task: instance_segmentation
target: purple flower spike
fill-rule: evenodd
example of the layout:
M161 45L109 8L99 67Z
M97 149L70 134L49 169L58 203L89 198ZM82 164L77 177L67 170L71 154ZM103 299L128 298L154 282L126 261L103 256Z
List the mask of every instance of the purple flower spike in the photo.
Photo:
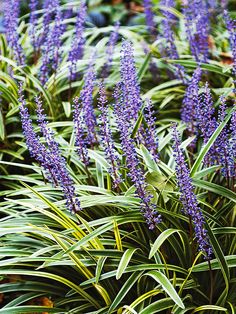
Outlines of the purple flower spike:
M101 142L104 150L105 151L105 155L110 165L109 172L113 179L113 183L115 188L122 182L121 177L119 173L119 168L120 164L118 155L115 149L115 147L109 122L108 116L108 112L107 99L105 89L102 83L101 82L99 92L98 107L101 112L99 119L101 124L100 125Z
M199 251L204 252L206 259L210 259L212 255L212 250L207 232L204 226L205 220L201 210L197 202L197 198L193 191L194 190L190 176L189 170L184 160L184 154L180 146L180 139L177 128L175 123L172 128L173 132L173 137L174 143L173 148L176 165L176 172L177 182L181 193L180 200L183 206L184 213L190 217L194 227L196 239L198 243L199 247Z
M51 68L56 74L60 61L61 53L61 37L63 33L62 21L62 17L60 9L60 7L56 7L56 15L54 25L50 28L49 28L47 36L46 41L42 48L42 64L40 68L40 80L43 85L45 85L45 84L48 79L50 72Z
M76 24L75 29L75 33L69 53L68 60L70 63L69 67L70 75L70 80L75 80L76 78L76 64L78 60L82 59L84 50L84 46L85 40L83 35L86 16L87 12L87 8L85 4L85 2L81 2L81 4L77 14Z
M37 15L36 11L38 8L38 0L30 0L29 6L30 10L30 30L29 32L31 37L31 41L35 51L37 50L38 46L36 35L37 19Z
M25 63L25 57L23 53L23 50L19 42L19 35L17 31L18 25L18 19L20 11L20 0L9 0L4 2L4 22L6 30L6 34L9 45L13 51L15 59L18 65L24 65Z
M221 166L221 174L229 180L229 178L234 176L235 175L234 162L234 151L233 153L232 147L229 140L229 132L226 125L221 132L216 141L216 151L218 159L218 162ZM219 109L218 118L218 124L223 121L226 115L226 101L225 97L221 96L220 98L221 100L221 104Z
M199 99L198 95L199 91L199 82L201 78L202 72L201 68L198 67L194 72L186 90L185 95L183 101L183 105L181 111L181 119L187 124L190 135L195 135L199 132L197 132L196 123L197 108L199 108L199 103L198 105Z
M200 132L200 135L203 139L203 143L206 144L216 129L218 125L218 124L214 115L215 111L211 94L211 92L208 86L208 83L206 82L203 93L200 95L200 99L198 99L196 110L196 115L197 125ZM217 143L213 143L213 144L208 152L204 158L204 164L208 166L213 165L217 161L216 144Z
M111 33L108 44L106 50L106 55L107 59L103 67L101 72L101 76L102 78L106 78L109 75L111 68L115 46L117 42L119 35L120 22L116 22L114 27L114 31Z
M229 16L228 12L225 9L224 13L224 17L225 17L226 24L230 37L229 36L231 49L232 50L233 62L233 68L232 70L234 78L234 83L236 83L236 20L232 20Z
M38 8L39 3L38 0L30 0L29 6L30 10L30 31L29 31L31 39L31 42L33 46L35 51L37 50L39 46L38 45L38 40L36 36L37 20L37 14L36 12Z
M216 124L216 120L214 117L215 110L213 104L211 93L208 82L206 82L205 85L203 93L200 95L200 99L197 103L199 106L196 111L196 114L198 126L201 132L204 142L205 145L215 130L217 126Z
M172 13L162 10L163 17L162 22L162 35L165 40L165 44L164 45L163 44L161 49L163 54L170 59L176 60L179 59L179 55L176 47L175 42L173 27L176 22L176 20ZM184 67L178 64L174 65L176 72L176 76L185 83L185 72ZM168 8L173 8L175 5L175 1L173 0L162 0L159 4Z
M73 120L74 122L75 140L75 144L76 150L79 156L81 161L83 162L85 166L89 166L89 160L87 144L85 130L85 124L83 120L82 109L82 107L80 101L78 97L77 96L74 100Z
M122 149L126 158L126 165L129 171L128 174L136 190L136 195L140 200L140 207L143 214L150 229L154 229L157 223L161 222L161 217L158 213L155 204L151 202L152 195L148 194L147 185L143 171L140 166L140 162L135 148L135 143L131 136L131 132L129 126L129 122L126 114L124 114L122 94L120 89L120 85L118 85L114 93L114 97L116 101L115 106L115 111L116 119L120 136Z
M236 156L236 122L236 111L234 111L232 115L230 126L230 137L229 150L229 154L231 154L232 161L234 164L234 169L231 168L230 170L232 171L231 174L231 176L235 176L236 174L236 166L235 162Z
M152 36L156 36L157 34L156 26L154 20L154 14L152 8L152 1L150 0L144 0L143 2L144 10L146 21L146 23L148 30Z
M47 178L49 182L50 182L56 186L57 185L57 181L53 163L52 162L51 157L46 148L40 141L39 136L35 133L26 104L23 93L23 85L21 84L19 88L20 115L22 124L23 134L26 140L26 144L30 153L30 156L36 159L36 160L41 166L44 170Z
M43 28L42 26L43 31L38 42L38 46L41 47L46 41L47 36L48 38L48 33L50 28L50 24L52 21L54 16L54 12L58 12L56 11L58 10L60 5L59 0L45 0L43 4L43 8L45 11L44 15L43 16Z
M66 167L66 160L62 155L58 144L54 138L54 132L48 127L48 123L46 120L46 116L42 106L42 102L38 96L34 99L36 100L37 108L38 123L47 145L47 150L48 150L55 175L57 184L62 188L66 202L67 207L70 211L74 213L81 209L79 200L75 194L75 190L73 182L70 176Z
M226 98L224 96L220 96L220 99L221 103L219 108L218 117L218 118L221 123L224 119L226 115Z
M233 158L236 159L236 111L234 111L232 115L230 126L231 136L231 143L230 143L233 154Z
M53 184L62 188L68 209L72 212L76 212L76 211L81 209L79 201L75 194L75 190L72 179L70 177L66 167L66 161L62 156L58 145L54 139L54 134L52 130L47 126L46 116L43 111L42 104L41 100L37 97L36 98L38 121L41 131L46 141L47 147L41 143L39 137L35 132L33 128L32 121L29 114L23 94L23 89L21 84L19 90L20 113L23 131L26 141L27 146L29 150L31 157L34 157L45 171L47 179Z
M190 49L196 61L200 63L203 62L207 63L208 57L208 39L210 27L209 12L207 1L192 0L194 1L189 1L183 8L183 12L185 16L185 24L187 36L190 45Z
M144 137L144 141L145 145L149 151L150 151L152 156L156 163L159 159L158 148L158 139L156 135L155 120L156 122L156 120L153 115L152 104L150 99L147 99L146 102L146 106L144 112L144 117L146 124L146 128L145 128L143 133Z
M46 44L42 50L43 52L42 64L40 68L40 81L44 86L47 81L49 76L49 71L50 71L49 67L50 61L50 54L51 42L51 38L48 38Z
M129 122L132 119L136 120L138 116L138 113L141 108L142 104L140 93L140 87L138 82L133 53L133 47L131 41L123 41L122 45L121 56L121 80L123 84L124 105L123 109Z
M61 60L61 53L62 55L61 47L62 45L61 38L63 34L64 30L64 28L62 24L62 14L59 7L58 6L55 19L55 23L51 33L53 49L52 56L52 69L56 72L58 68L59 64Z

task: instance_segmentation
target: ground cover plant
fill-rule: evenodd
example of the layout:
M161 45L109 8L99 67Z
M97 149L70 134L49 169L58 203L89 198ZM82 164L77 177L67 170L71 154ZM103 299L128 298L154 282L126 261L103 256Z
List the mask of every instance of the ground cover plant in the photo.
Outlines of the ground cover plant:
M129 2L115 1L61 1L57 0L31 1L10 0L1 3L0 66L0 198L1 223L0 228L0 313L8 314L21 313L138 313L142 314L163 313L235 313L236 309L236 206L235 182L236 136L235 87L236 77L236 26L234 1L200 0L187 1L161 0Z

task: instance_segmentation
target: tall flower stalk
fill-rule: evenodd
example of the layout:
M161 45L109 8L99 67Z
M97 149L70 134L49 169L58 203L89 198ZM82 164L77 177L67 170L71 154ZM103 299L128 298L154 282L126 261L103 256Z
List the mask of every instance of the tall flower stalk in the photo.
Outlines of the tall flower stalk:
M153 230L157 224L161 221L161 216L158 214L156 205L152 201L152 195L148 192L147 188L147 184L145 180L145 176L143 170L140 166L140 162L135 148L135 142L131 136L130 124L128 118L129 120L129 112L124 110L124 99L122 93L121 84L119 84L116 89L114 93L115 103L115 111L116 119L120 136L122 149L126 158L126 165L128 169L128 176L131 180L134 185L135 189L135 194L140 200L140 208L150 229Z
M105 152L106 159L107 159L110 166L108 171L113 179L113 183L115 188L118 187L119 183L122 181L121 176L119 172L120 163L118 155L115 149L114 141L112 135L110 124L109 122L108 103L104 86L101 82L99 90L98 107L101 113L100 113L99 117L100 123L100 127L101 143L103 148Z
M190 45L190 49L196 61L200 63L208 61L208 53L209 55L208 48L208 39L210 28L210 18L208 5L207 1L203 0L194 0L192 1L187 1L183 7L183 11L185 18L185 25L187 37Z
M96 76L94 68L94 54L92 54L88 69L84 78L84 84L79 97L75 97L73 101L73 117L75 137L75 147L81 161L84 163L86 172L90 181L91 181L91 177L89 172L88 167L90 160L88 153L88 147L94 145L97 141L97 137L96 130L97 122L96 117L93 106L93 92L96 81Z
M55 13L53 12L57 12L58 9L60 5L59 0L44 0L43 4L44 14L43 16L42 31L38 41L38 47L40 47L45 44L50 29L50 25L53 20Z
M78 11L77 16L75 30L75 34L73 38L71 46L68 57L69 65L70 77L70 81L74 80L76 77L76 69L77 61L83 58L84 46L85 41L83 33L84 32L86 13L87 15L87 8L84 1L82 1Z
M200 135L203 139L203 144L206 144L216 129L218 125L217 121L215 117L215 110L213 105L213 101L210 89L208 83L206 82L203 92L200 96L197 102L196 115L197 125ZM205 154L204 160L204 164L208 166L213 165L217 161L216 142L215 141L206 155Z
M234 162L234 153L232 150L232 146L230 145L229 136L229 131L227 126L225 126L219 135L216 141L216 151L218 159L218 162L221 166L221 172L223 176L227 178L228 183L228 187L230 184L230 177L234 177L235 175ZM221 96L220 101L221 99L221 104L219 109L218 118L218 125L223 121L226 115L226 101L225 97Z
M195 236L198 243L198 249L205 254L206 259L210 259L212 255L212 250L207 232L205 226L205 220L201 210L198 204L197 200L192 183L189 170L184 160L184 154L180 146L181 145L180 138L178 133L176 124L172 125L173 139L174 143L173 146L174 156L176 164L176 174L178 186L180 190L180 200L183 206L184 213L190 217L190 223L193 223L195 232Z
M194 72L191 79L188 84L183 101L183 103L181 111L181 119L187 124L188 130L190 135L197 135L198 131L196 123L196 119L198 114L197 108L199 108L199 83L201 78L202 72L201 68L198 67Z
M230 126L231 139L230 143L233 154L233 157L235 161L236 159L236 126L235 128L236 124L236 111L234 111L232 115Z
M229 36L230 44L232 52L233 62L233 66L232 71L234 83L234 91L236 91L236 53L236 20L231 19L227 11L225 9L224 14L225 20L228 32L229 32Z
M157 35L156 24L155 26L154 17L154 13L152 9L152 7L153 5L151 0L144 0L143 3L145 16L147 28L150 34L154 37Z
M80 207L80 203L75 193L75 190L73 182L66 167L66 160L62 155L58 144L55 140L53 131L49 127L42 107L42 103L39 97L36 97L38 123L40 127L42 134L45 138L46 146L40 142L40 138L39 137L34 130L26 104L23 93L23 89L22 84L19 89L20 114L22 123L23 133L25 137L27 146L29 150L31 156L36 159L45 171L47 179L55 186L61 186L66 202L67 207L71 212L75 212L81 209Z
M145 123L145 127L143 124L141 132L141 137L143 137L143 142L146 147L150 152L153 158L156 162L159 160L158 147L158 139L156 133L155 121L156 121L155 117L154 117L152 104L150 99L146 99L146 105L143 112Z
M235 175L235 164L234 159L235 155L234 150L234 127L232 123L234 123L234 112L231 121L230 130L227 125L223 129L217 138L204 158L204 164L208 166L216 164L221 166L221 172L223 176L227 178L228 184L229 186L229 178L234 177ZM198 105L196 109L196 125L199 131L199 135L203 138L203 144L207 144L210 138L220 124L224 119L226 115L226 99L223 97L220 98L221 104L219 108L218 115L218 121L215 116L215 111L211 94L208 83L206 83L202 94L200 95L197 103Z
M166 10L162 10L163 17L162 22L162 30L161 35L165 40L164 44L163 44L161 49L163 54L170 59L175 59L173 60L179 59L179 56L175 42L174 27L175 22L176 24L176 20L173 14ZM174 65L176 76L185 83L185 74L184 67L178 64ZM161 0L160 4L168 8L173 8L175 5L175 1L173 0Z
M46 120L46 116L43 109L41 99L38 97L35 98L37 108L36 110L38 118L38 123L40 127L42 134L44 137L47 145L47 149L49 153L52 162L57 184L62 188L66 202L67 208L72 212L76 212L81 209L80 207L80 203L75 193L75 188L66 166L66 161L61 152L58 144L54 138L54 133L51 128L50 129Z
M235 129L236 121L236 111L234 111L231 118L230 127L230 144L229 142L230 147L230 151L232 154L231 158L233 159L234 167L234 168L233 172L234 176L232 180L232 190L235 191L235 186L236 168L236 127Z
M63 16L62 18L62 13L59 7L58 7L56 12L55 21L52 31L52 35L51 33L53 47L52 56L52 68L55 73L57 72L61 59L62 50L61 45L62 47L62 37L64 30L64 26L63 28L62 22Z
M13 51L14 57L18 65L24 65L25 63L25 58L22 47L20 43L20 40L18 32L18 21L20 10L20 0L9 0L4 2L4 21L6 30L6 34L9 45Z
M49 77L51 70L53 70L56 76L56 74L60 62L61 52L61 38L63 33L62 20L62 15L60 10L59 6L55 8L56 14L54 24L49 26L48 33L46 38L46 42L44 44L42 48L42 63L40 69L40 80L43 85L46 83Z
M44 170L44 171L49 182L53 183L55 186L57 183L56 178L50 156L47 151L45 146L41 143L39 137L34 130L32 121L30 117L29 113L24 96L23 91L23 86L24 85L20 84L18 94L19 92L19 99L20 107L19 105L21 121L23 132L26 142L27 147L29 151L31 157L35 158L36 160Z
M29 6L30 10L30 31L29 31L31 38L31 42L33 46L35 54L38 49L38 39L36 34L37 22L37 14L36 12L38 8L39 2L38 4L38 0L30 0Z
M135 64L133 52L133 44L129 41L123 41L122 45L121 56L121 67L120 65L121 78L124 100L124 108L128 121L132 119L137 120L139 110L141 109L142 103L140 92L140 87L138 81Z

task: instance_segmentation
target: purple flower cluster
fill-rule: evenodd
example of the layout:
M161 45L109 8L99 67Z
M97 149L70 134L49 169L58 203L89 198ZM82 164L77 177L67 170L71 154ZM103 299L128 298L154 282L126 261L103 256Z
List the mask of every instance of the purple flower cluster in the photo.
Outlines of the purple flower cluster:
M77 60L78 60L82 59L84 50L84 46L85 40L83 34L84 30L84 26L87 12L87 8L85 4L86 3L82 1L79 9L77 15L75 30L75 34L73 38L71 48L69 52L68 60L70 63L69 69L70 71L70 80L74 80L76 77L76 66Z
M206 83L203 91L199 96L199 83L202 72L200 68L197 68L194 73L190 81L185 94L181 115L182 120L187 123L188 129L190 135L199 135L203 140L203 144L206 144L221 122L224 120L226 112L226 101L224 97L221 97L221 105L218 114L218 121L215 116L215 111L211 94L208 83ZM209 166L216 164L221 165L221 172L225 177L229 178L235 175L234 156L234 150L232 145L234 136L233 128L231 125L231 133L226 125L217 138L204 158L204 165Z
M101 143L105 152L105 155L110 165L109 172L113 179L114 188L115 187L116 187L120 184L122 180L120 175L119 170L120 163L118 155L115 149L115 147L109 122L107 101L106 92L104 87L102 83L101 82L99 92L98 107L101 112L99 116L100 124Z
M199 247L199 251L205 252L206 259L210 259L212 254L212 250L207 232L204 226L205 222L204 217L200 208L197 202L196 194L194 194L192 182L190 177L190 173L188 168L184 160L184 155L182 150L180 147L180 138L177 129L175 123L172 128L173 130L173 137L174 143L173 148L176 165L176 173L177 181L180 191L181 195L180 196L180 200L183 206L184 213L189 216L194 226L195 234Z
M179 56L175 43L174 33L173 28L176 21L175 16L174 18L173 14L166 10L166 11L162 10L163 17L162 22L162 36L165 40L165 42L162 46L162 53L170 59L176 60L179 59ZM178 64L175 65L176 74L178 78L185 82L185 78L184 80L185 74L184 67ZM175 1L173 0L161 0L160 4L168 8L173 8L175 5Z
M230 126L231 139L230 143L231 149L233 153L233 158L236 159L236 126L235 128L236 124L236 111L234 111L232 115Z
M37 21L37 15L36 11L38 8L39 3L38 0L30 0L29 6L30 10L30 30L29 32L31 37L31 41L35 51L37 50L38 46L38 40L36 35Z
M60 10L60 8L57 8L55 19L55 22L52 31L51 36L51 40L53 49L52 54L52 69L56 72L58 68L59 64L61 60L61 52L62 54L61 47L61 39L64 31L64 27L62 25L62 14Z
M230 129L229 131L231 136L229 143L229 147L230 163L230 171L228 171L228 175L230 176L230 175L235 177L236 175L236 162L235 164L236 156L236 127L235 129L236 123L236 111L234 111L231 118Z
M66 160L62 155L58 144L54 138L54 133L48 126L42 105L42 102L38 96L34 99L36 100L38 121L43 137L44 136L47 146L48 155L49 155L55 177L55 182L62 188L66 202L67 208L72 212L76 212L81 209L79 201L75 194L75 190L72 179L70 177L68 171L66 167Z
M50 70L52 69L55 73L57 70L60 62L61 52L61 38L63 33L62 20L62 15L59 6L55 8L56 12L56 14L54 24L49 27L48 32L45 43L42 47L42 64L40 68L40 80L43 85L45 84L49 76Z
M140 93L140 88L137 77L133 52L133 47L131 42L127 40L128 41L123 41L122 45L121 56L121 64L120 68L121 74L122 90L123 88L124 106L125 114L129 122L132 119L136 120L138 116L138 113L141 108L142 104Z
M56 13L60 5L59 0L44 0L43 7L44 11L43 20L42 33L39 39L38 40L38 48L45 44L50 28L50 24L53 20L55 14L54 13L55 11Z
M148 30L153 37L155 37L157 34L156 26L154 20L154 14L152 8L152 1L150 0L143 0L144 11L146 20L146 23Z
M183 8L183 12L185 17L185 24L187 37L190 45L190 49L194 57L197 62L207 62L208 58L208 39L210 28L210 23L209 10L208 6L207 1L203 0L195 0L191 1L188 1Z
M48 153L45 147L40 141L39 137L35 132L33 126L24 97L23 92L23 85L21 84L19 88L19 97L20 107L19 105L21 121L22 124L23 134L26 140L26 144L30 153L31 157L35 158L39 163L45 171L47 179L52 183L56 184L54 174L53 176L52 170L53 172L52 167Z
M4 2L4 22L6 30L6 34L9 45L11 47L14 54L15 59L18 65L24 65L25 61L25 57L20 43L19 40L19 35L17 31L18 25L18 19L20 11L20 0L9 0Z
M204 141L204 145L207 142L215 130L216 128L216 120L214 116L215 112L214 106L213 105L213 101L211 93L208 82L206 82L204 88L203 93L199 96L199 100L196 102L198 105L196 112L196 114L198 122L198 126L201 132Z
M162 14L163 14L162 25L162 33L165 38L166 38L167 42L170 46L171 47L167 47L168 55L173 57L173 59L176 58L177 52L176 47L174 43L174 36L173 29L172 29L176 23L176 19L174 15L170 12L167 10L161 10ZM168 8L174 8L175 6L175 0L161 0L160 3L160 5L165 7Z
M109 75L111 68L115 46L117 42L119 35L120 22L116 22L114 27L114 31L111 33L106 50L106 53L107 59L103 67L101 72L101 76L102 78L106 78Z
M49 77L49 73L50 69L49 67L50 63L50 54L51 44L49 36L46 45L43 47L42 52L42 63L40 69L40 74L39 72L40 77L39 78L41 83L42 83L44 86L47 81Z
M128 169L128 175L133 183L136 191L136 195L140 198L140 203L141 211L143 214L149 227L151 230L155 228L156 224L160 222L161 218L157 211L155 204L151 202L152 196L148 193L147 189L147 185L143 171L140 165L139 159L135 147L135 141L132 139L129 124L129 112L124 110L124 98L121 87L121 84L119 84L116 89L114 93L115 103L115 111L116 119L120 136L122 149L126 158L126 165Z
M201 68L198 67L194 72L192 77L188 84L183 101L183 103L181 111L181 119L187 124L190 135L196 135L197 133L196 120L196 115L198 114L198 110L195 109L199 108L199 106L198 101L199 103L199 96L198 98L199 88L199 83L201 78L202 72Z
M216 129L218 125L215 116L215 109L214 109L212 96L207 81L206 83L203 92L199 97L197 102L196 113L196 121L197 125L200 135L203 139L203 143L206 144ZM217 158L216 147L216 143L213 143L213 144L208 152L204 158L204 164L208 166L212 165L216 162Z
M198 93L199 91L197 83L191 92L191 89L188 96L191 95L190 100L191 108L193 107L191 103L192 100L195 107L193 113L186 111L186 117L191 117L187 121L193 126L192 130L203 139L203 144L206 144L215 131L219 125L224 119L226 115L226 99L223 97L221 97L221 104L218 113L218 121L215 116L215 111L211 94L208 83L206 83L203 91L199 96ZM226 125L219 135L204 158L204 165L209 166L216 164L221 166L221 173L227 178L235 176L235 172L234 157L235 156L234 149L236 145L234 147L234 137L236 138L234 134L234 128L232 124L234 121L234 116L233 114L230 130ZM185 99L189 100L189 96Z
M158 139L156 133L155 122L156 120L153 114L152 104L150 99L146 99L146 105L143 113L145 122L145 126L142 127L141 136L142 136L144 140L143 140L146 147L150 152L153 158L156 162L159 160L158 147Z
M233 70L232 70L234 77L234 83L236 79L236 20L232 20L229 16L228 12L225 9L224 14L224 15L226 23L227 28L230 36L229 35L231 50L232 50L233 62Z
M77 152L82 162L87 166L89 163L88 150L88 146L91 145L91 146L97 142L96 128L97 124L96 118L93 106L93 92L96 81L96 75L94 69L94 55L92 55L89 65L88 69L84 78L84 84L82 89L80 93L80 97L76 97L74 100L74 108L73 115L75 134L75 144Z
M223 130L221 132L216 141L216 153L218 161L218 162L221 166L221 171L222 175L229 179L229 178L234 176L235 175L234 162L234 154L231 147L229 137L229 131L226 125ZM221 97L221 103L218 115L218 124L223 121L226 115L226 101L225 97Z
M60 186L62 188L66 202L67 207L71 212L75 212L80 209L80 204L78 199L75 194L75 190L72 179L70 177L66 167L66 162L64 158L61 154L61 152L57 143L54 139L54 134L52 130L48 127L45 114L44 114L41 101L37 96L36 98L38 121L42 133L46 141L47 147L40 142L39 136L35 133L24 98L22 84L19 89L20 114L22 123L23 133L26 139L26 143L30 153L30 155L36 159L45 171L47 179L56 186Z

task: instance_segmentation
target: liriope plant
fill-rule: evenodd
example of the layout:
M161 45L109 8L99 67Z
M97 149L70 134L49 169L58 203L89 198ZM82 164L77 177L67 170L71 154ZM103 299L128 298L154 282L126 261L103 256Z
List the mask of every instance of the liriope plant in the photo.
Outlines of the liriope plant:
M45 2L41 11L36 1L30 1L31 13L17 20L17 6L10 7L14 14L8 18L14 36L1 35L1 120L1 178L1 234L2 244L0 248L2 313L32 313L36 312L73 313L182 313L235 312L235 210L234 175L229 166L233 156L228 153L235 147L233 78L229 67L222 63L219 56L228 42L225 24L221 23L213 30L217 39L210 54L206 50L206 39L210 30L210 17L205 15L207 8L201 6L201 19L196 18L198 7L189 4L182 13L166 0L154 5L146 1L145 13L155 20L148 24L152 37L145 31L146 25L94 27L85 18L87 9L83 2L75 2L59 6L59 1ZM205 32L192 33L191 25L204 24ZM154 40L153 25L160 19L159 38ZM190 45L181 40L183 33L182 24L190 31L186 34ZM179 120L181 107L188 119ZM196 71L201 72L201 78L194 82ZM213 88L213 98L209 100L209 86ZM177 122L177 130L171 131L172 122ZM209 12L216 14L213 0ZM156 14L150 16L150 5ZM192 49L199 42L199 51Z

